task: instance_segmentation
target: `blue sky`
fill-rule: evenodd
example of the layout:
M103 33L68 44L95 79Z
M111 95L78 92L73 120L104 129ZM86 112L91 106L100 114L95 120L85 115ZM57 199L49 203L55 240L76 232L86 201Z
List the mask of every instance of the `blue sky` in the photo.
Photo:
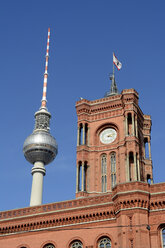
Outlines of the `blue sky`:
M55 202L75 198L76 173L76 141L77 129L75 103L81 97L91 100L103 97L105 92L109 90L110 84L108 76L112 71L112 52L114 51L123 65L122 71L116 73L116 78L119 90L127 88L135 88L139 93L139 101L144 114L152 115L152 135L151 144L155 183L164 181L164 144L165 136L164 127L165 119L164 110L165 102L164 63L165 51L164 47L165 41L164 25L165 21L165 2L149 0L143 1L120 0L116 1L108 0L75 0L19 1L2 1L0 8L0 21L1 37L0 42L1 94L1 145L0 166L1 170L0 177L0 210L5 210L29 206L32 177L30 172L32 167L25 159L22 152L22 148L25 138L32 133L34 125L34 114L39 108L42 95L43 79L45 60L47 32L49 26L51 30L48 88L48 110L52 113L51 132L56 139L59 147L59 152L54 162L46 167L47 173L44 179L43 203Z

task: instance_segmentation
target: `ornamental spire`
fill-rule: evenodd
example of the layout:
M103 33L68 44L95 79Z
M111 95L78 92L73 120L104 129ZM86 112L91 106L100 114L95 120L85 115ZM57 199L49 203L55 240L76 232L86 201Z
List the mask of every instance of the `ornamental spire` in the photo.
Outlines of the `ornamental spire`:
M45 68L44 77L43 92L43 94L41 102L42 102L41 107L46 108L46 104L47 100L46 101L47 86L47 82L48 74L47 69L48 71L48 64L49 52L49 48L50 32L50 28L48 28L48 36L47 43L46 58Z
M118 92L117 85L115 80L115 76L113 72L112 76L111 74L110 77L109 77L111 81L110 95L110 96L120 94Z
M117 85L115 79L115 70L114 65L116 66L119 71L122 67L122 65L117 58L113 52L113 73L111 74L110 75L111 84L110 91L106 92L105 96L104 97L112 96L115 95L119 94L117 87Z

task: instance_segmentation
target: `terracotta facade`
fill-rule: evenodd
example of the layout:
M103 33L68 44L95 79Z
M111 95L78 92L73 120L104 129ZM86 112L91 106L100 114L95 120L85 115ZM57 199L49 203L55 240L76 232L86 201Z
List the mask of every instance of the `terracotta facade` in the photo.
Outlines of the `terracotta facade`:
M150 143L151 120L150 116L143 114L138 104L138 93L133 89L126 89L120 94L92 101L82 99L76 103L76 107L78 119L77 146L77 160L76 199L67 201L7 211L0 213L0 248L46 248L49 244L57 248L70 248L75 241L81 243L83 248L96 248L100 247L123 248L163 248L162 231L165 226L165 183L153 184L152 165ZM116 136L109 133L106 138L105 143L100 138L104 130L114 132ZM111 246L101 245L101 242L104 238L110 241ZM106 140L113 138L110 142Z

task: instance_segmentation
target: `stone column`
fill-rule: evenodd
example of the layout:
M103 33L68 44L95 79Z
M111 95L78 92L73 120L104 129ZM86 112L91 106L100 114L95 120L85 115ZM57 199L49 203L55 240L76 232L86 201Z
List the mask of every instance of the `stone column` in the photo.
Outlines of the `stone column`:
M143 155L145 159L146 157L145 144L144 139L143 138Z
M80 144L80 128L78 124L77 133L77 146L81 145Z
M32 206L41 205L42 203L43 184L43 177L46 173L45 167L43 162L35 162L34 165L33 169L32 167L31 173L33 177L32 182L31 197L30 202L30 206Z
M85 123L83 123L83 140L82 145L85 145Z
M148 145L149 155L149 159L151 159L151 147L150 138L148 138Z
M132 135L135 136L135 126L134 113L132 113Z
M82 184L81 191L84 191L84 162L82 162Z
M137 163L136 160L137 162L136 157L136 152L134 155L134 180L137 181Z
M127 154L126 157L126 181L129 182L130 181L129 168L129 154Z
M136 133L136 137L138 137L138 129L137 120L137 116L136 114L135 121L135 125Z
M129 135L128 134L128 114L126 114L125 119L125 136Z
M137 159L138 172L138 181L140 181L141 180L140 175L140 168L139 159Z
M88 136L87 141L87 145L90 146L90 129L88 125L88 134L87 132Z
M124 134L126 137L126 122L125 117L123 121L124 130Z
M78 193L79 189L79 164L77 164L76 173L76 193Z
M84 163L84 191L87 191L87 164Z

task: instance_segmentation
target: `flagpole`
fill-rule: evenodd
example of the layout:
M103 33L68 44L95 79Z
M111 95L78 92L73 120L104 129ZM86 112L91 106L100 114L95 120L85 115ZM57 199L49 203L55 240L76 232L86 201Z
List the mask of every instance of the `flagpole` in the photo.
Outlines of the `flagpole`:
M114 65L114 61L113 63L113 78L114 76L115 70ZM113 51L113 55L114 57L114 53Z
M114 85L115 77L115 73L114 62L114 58L113 61L113 72L112 79ZM113 53L113 59L114 57L114 51Z

